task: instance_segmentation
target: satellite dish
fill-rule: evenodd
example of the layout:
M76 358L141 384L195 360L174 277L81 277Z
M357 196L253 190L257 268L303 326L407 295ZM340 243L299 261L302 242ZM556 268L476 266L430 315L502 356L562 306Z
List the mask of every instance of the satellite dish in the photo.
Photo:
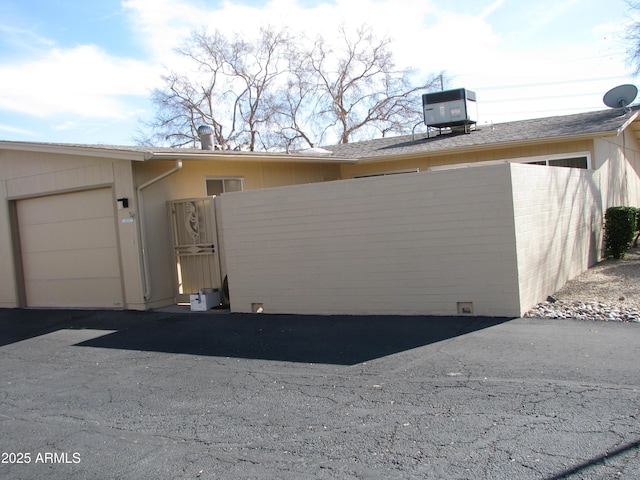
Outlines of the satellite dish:
M628 105L634 101L638 93L638 89L635 85L625 84L616 87L610 90L604 95L603 100L605 105L611 108L623 108L623 112L625 113L629 111Z

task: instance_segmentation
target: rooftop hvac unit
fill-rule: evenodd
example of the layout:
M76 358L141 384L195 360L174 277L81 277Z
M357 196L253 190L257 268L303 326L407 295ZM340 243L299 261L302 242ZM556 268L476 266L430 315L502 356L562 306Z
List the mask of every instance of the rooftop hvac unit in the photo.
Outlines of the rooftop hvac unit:
M466 132L469 126L477 124L477 114L476 97L475 92L462 88L459 89L423 94L423 98L424 121L427 126L439 128L450 127L456 127L463 126Z

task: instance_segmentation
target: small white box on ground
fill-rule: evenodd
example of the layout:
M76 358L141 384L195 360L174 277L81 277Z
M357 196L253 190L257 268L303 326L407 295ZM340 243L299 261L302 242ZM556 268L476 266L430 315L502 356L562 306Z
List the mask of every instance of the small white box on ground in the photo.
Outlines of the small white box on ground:
M216 306L220 305L220 296L219 291L210 289L204 289L199 291L199 293L194 295L190 295L190 307L191 311L206 311L211 309Z

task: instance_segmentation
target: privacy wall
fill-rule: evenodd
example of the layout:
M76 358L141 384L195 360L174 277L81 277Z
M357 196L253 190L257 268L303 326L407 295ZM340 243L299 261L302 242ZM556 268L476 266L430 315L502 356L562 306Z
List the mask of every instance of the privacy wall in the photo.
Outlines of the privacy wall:
M511 165L506 164L382 177L357 179L226 194L220 198L232 311L243 312L326 314L393 314L518 316L520 312L519 288L511 181Z
M581 273L599 260L602 240L603 217L604 213L599 185L601 179L596 172L589 170L517 164L511 164L516 242L517 246L519 283L522 313L558 290L568 281Z

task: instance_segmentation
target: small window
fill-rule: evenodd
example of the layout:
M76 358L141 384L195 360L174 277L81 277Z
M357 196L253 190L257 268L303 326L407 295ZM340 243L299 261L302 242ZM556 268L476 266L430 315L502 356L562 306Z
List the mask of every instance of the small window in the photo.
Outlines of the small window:
M575 168L586 169L588 168L588 162L586 157L576 157L574 158L568 158L549 160L548 163L549 166L554 166Z
M419 169L415 168L417 169L402 170L386 172L367 174L365 174L353 175L352 178L365 178L372 177L387 176L403 174L410 173L418 173Z
M206 178L206 192L207 196L218 196L225 192L243 191L242 179L240 178Z
M559 154L547 156L541 156L524 158L509 160L514 162L547 166L564 167L582 169L591 169L590 152L576 152L572 154Z

